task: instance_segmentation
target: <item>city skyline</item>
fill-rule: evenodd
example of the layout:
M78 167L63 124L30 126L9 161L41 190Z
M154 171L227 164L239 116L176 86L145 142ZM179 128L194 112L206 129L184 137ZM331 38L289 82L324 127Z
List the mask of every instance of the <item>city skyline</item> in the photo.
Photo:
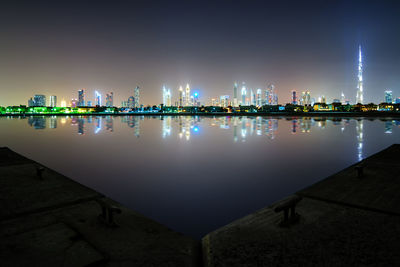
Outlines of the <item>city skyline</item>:
M336 1L332 3L320 3L315 1L266 4L257 1L250 5L243 2L197 3L179 3L160 4L149 10L150 3L134 4L128 1L113 5L107 2L100 2L92 6L89 2L52 4L43 0L21 6L13 3L5 4L1 15L2 26L5 30L4 41L0 46L0 89L3 94L0 100L0 106L26 104L26 99L36 94L55 95L58 101L76 99L76 91L86 87L88 91L86 98L93 98L95 89L104 96L111 91L115 93L114 103L125 101L138 84L142 89L141 104L161 104L160 88L164 84L177 95L179 86L189 83L193 89L200 92L203 101L223 95L232 95L232 83L245 81L248 88L256 90L274 83L281 103L290 103L292 91L310 91L314 97L323 96L329 101L340 96L342 92L352 102L356 98L359 44L363 50L364 103L383 101L383 92L390 90L396 95L400 95L400 82L398 78L400 52L397 48L400 43L400 39L395 33L399 25L397 14L400 8L396 1L385 1L381 3L370 1ZM161 14L171 14L161 23L157 19ZM101 21L102 16L110 19ZM207 13L207 21L202 20ZM239 14L242 20L236 20Z

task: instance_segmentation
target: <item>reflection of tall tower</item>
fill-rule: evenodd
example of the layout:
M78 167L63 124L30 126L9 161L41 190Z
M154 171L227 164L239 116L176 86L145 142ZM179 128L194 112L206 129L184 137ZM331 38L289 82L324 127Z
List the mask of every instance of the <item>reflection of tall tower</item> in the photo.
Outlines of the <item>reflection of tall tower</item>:
M162 131L162 137L165 138L166 136L170 136L171 132L171 117L169 116L167 116L162 118L163 122Z
M84 133L84 120L83 118L79 118L78 121L78 134L83 135Z
M363 160L363 120L361 119L357 121L356 131L357 133L357 149L358 159L359 161Z
M356 103L363 103L363 79L362 74L363 70L362 65L362 57L361 46L359 46L359 54L358 71L358 81L357 92L357 96Z

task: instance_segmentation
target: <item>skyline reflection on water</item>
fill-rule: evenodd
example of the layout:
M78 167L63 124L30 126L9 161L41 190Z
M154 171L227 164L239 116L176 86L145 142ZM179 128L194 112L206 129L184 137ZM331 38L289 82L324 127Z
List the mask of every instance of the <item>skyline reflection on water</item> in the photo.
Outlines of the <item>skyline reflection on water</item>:
M136 116L83 116L79 117L36 117L18 118L0 117L0 146L6 146L110 197L133 209L166 225L173 229L198 238L217 228L266 206L373 154L400 140L400 119L369 119L302 117L246 117L156 116L152 117Z

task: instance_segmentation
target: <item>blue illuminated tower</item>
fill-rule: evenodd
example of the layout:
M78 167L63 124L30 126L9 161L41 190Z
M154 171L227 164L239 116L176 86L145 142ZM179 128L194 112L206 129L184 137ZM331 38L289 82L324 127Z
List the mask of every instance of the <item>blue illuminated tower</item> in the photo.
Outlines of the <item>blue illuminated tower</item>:
M363 70L362 63L362 55L361 46L359 46L359 54L358 71L358 81L357 92L357 96L356 103L363 103L363 79L362 74Z
M97 91L95 91L95 105L97 106L101 106L101 94Z
M85 94L84 89L80 89L82 90L78 90L78 106L85 106L85 102L84 98Z

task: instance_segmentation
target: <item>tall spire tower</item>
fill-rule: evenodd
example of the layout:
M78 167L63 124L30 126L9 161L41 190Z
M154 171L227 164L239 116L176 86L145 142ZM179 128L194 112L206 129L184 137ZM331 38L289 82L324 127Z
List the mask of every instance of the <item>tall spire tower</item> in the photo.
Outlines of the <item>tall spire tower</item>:
M361 46L359 46L359 55L358 72L358 81L357 92L357 96L356 103L363 103L363 80L362 73L363 69L362 64L362 55Z

